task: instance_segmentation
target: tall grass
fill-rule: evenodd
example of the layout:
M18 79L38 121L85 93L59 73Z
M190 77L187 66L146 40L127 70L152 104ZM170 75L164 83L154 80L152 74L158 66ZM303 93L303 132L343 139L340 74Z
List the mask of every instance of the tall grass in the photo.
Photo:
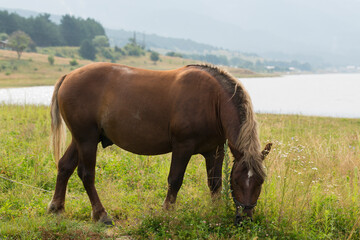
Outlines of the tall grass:
M273 142L273 148L265 162L268 176L264 184L256 210L253 222L246 223L241 227L235 227L233 223L235 210L228 192L228 181L224 181L223 198L216 202L211 200L206 178L205 162L201 156L193 156L186 172L183 186L179 193L176 209L168 212L163 211L161 206L166 194L167 186L166 180L170 164L170 154L150 157L135 155L113 146L105 149L99 147L96 174L96 185L103 203L114 220L117 227L107 228L91 221L91 206L81 182L75 173L69 181L66 203L66 213L62 216L47 215L46 208L52 196L48 191L53 191L55 186L56 168L49 145L50 120L48 107L0 105L0 175L24 184L19 184L0 178L0 239L111 239L115 238L130 239L260 239L333 239L360 238L359 214L360 119L342 119L260 114L258 118L260 124L262 144ZM224 179L228 178L228 172L232 162L229 158L224 166Z

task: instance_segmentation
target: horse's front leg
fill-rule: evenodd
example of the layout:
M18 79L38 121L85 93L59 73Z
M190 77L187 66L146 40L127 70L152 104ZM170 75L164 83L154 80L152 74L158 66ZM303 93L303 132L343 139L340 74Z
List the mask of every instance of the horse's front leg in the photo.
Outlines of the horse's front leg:
M168 191L163 206L164 209L169 209L176 201L177 195L183 181L185 171L189 161L193 153L193 148L191 144L178 144L175 146L173 146L172 157L169 175L168 176Z
M208 185L211 192L211 194L214 199L218 197L219 197L221 191L222 183L222 167L224 156L224 147L221 145L212 151L202 154L204 157L206 161L207 176L208 180Z

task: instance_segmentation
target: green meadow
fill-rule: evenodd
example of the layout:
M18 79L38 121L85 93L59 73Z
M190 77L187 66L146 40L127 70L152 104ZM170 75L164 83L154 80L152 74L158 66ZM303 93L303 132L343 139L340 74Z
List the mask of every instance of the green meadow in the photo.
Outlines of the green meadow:
M92 61L83 59L79 56L78 47L49 47L45 48L38 48L38 53L34 53L24 52L18 61L17 54L13 51L0 49L0 88L15 87L54 85L57 79L78 67L91 63ZM155 64L150 59L150 52L146 52L145 56L123 56L116 62L122 64L141 68L157 70L167 70L179 68L189 64L200 63L199 61L177 57L163 56L162 54L159 61ZM245 69L226 67L227 70L237 77L251 77L274 76L274 74L258 74ZM97 61L110 61L98 54ZM54 62L51 65L48 58L53 57Z
M115 222L115 227L110 228L91 220L91 206L82 183L75 172L69 181L66 202L66 212L62 215L47 214L47 206L51 199L55 186L57 170L50 146L50 107L28 105L24 106L0 104L0 239L276 239L360 239L360 119L347 119L281 115L258 114L262 145L272 141L274 147L265 162L267 176L255 212L254 221L238 226L233 225L235 208L230 196L228 175L232 165L232 155L227 153L223 173L223 189L221 199L213 203L207 185L205 161L200 155L193 156L188 166L175 209L164 212L162 205L167 189L167 177L170 165L170 154L155 156L141 156L130 153L113 146L103 149L99 144L96 171L96 186L103 204ZM12 87L46 85L53 85L60 76L91 61L80 59L76 48L41 48L38 53L24 53L20 60L16 60L16 52L0 49L0 87ZM148 54L140 57L127 57L119 60L122 64L151 69L170 69L197 62L175 57L161 56L160 61L154 64ZM260 76L247 70L229 68L230 73L238 77ZM55 56L53 65L48 60L48 56ZM77 65L70 64L75 58ZM67 143L72 138L68 133Z
M0 239L360 239L360 181L360 119L345 119L281 115L258 114L262 145L272 141L274 147L265 162L268 177L265 182L256 208L253 222L246 222L241 226L233 226L234 206L228 192L228 172L232 164L232 156L228 154L228 163L224 165L224 185L221 199L215 202L211 200L206 178L205 161L201 156L195 155L190 161L175 209L168 211L162 210L162 203L165 197L167 188L167 176L170 164L170 154L155 156L141 156L130 153L113 146L103 149L99 146L96 171L96 185L101 199L108 212L113 218L116 227L106 227L91 220L91 206L81 182L75 172L69 181L66 202L66 212L60 216L47 214L46 210L54 190L57 170L49 144L50 122L49 107L35 106L0 105Z

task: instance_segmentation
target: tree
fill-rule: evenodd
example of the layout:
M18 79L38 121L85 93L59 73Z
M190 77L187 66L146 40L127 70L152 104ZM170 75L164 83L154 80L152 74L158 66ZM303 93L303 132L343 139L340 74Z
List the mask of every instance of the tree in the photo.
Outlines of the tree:
M58 46L63 44L63 39L60 33L60 28L54 23L50 20L50 14L41 14L35 17L31 17L31 18L27 20L29 26L27 32L33 40L39 46Z
M19 60L22 54L22 53L32 42L31 38L25 33L21 31L16 31L10 35L8 42L9 47L16 51L18 55L18 58Z
M155 65L156 63L160 58L159 57L159 53L152 51L150 57L150 58L154 63Z
M99 35L105 35L105 31L103 27L100 23L93 19L89 18L88 18L85 20L80 19L81 22L84 27L84 32L87 39L92 39Z
M96 50L94 46L90 40L84 40L81 44L79 51L80 56L86 59L93 60L95 60Z
M78 64L77 60L75 59L71 59L73 60L69 61L70 66L77 66Z
M79 23L78 19L74 17L69 15L66 15L62 17L60 27L62 36L63 36L65 41L65 45L70 46L80 46L80 45L83 39L84 40L83 36L83 32Z
M50 65L54 65L55 60L54 57L55 56L49 55L48 57L48 61Z
M8 39L9 38L8 34L4 33L0 33L0 41L4 41Z
M26 28L24 18L15 13L9 13L6 11L0 11L0 32L6 32L4 33L10 34L18 30L25 30Z
M63 35L66 45L71 46L80 46L82 42L86 39L92 39L98 35L105 35L105 31L101 24L92 19L89 18L85 20L83 19L68 15L62 17L60 26L62 35Z
M92 41L93 45L96 47L101 47L99 48L105 47L109 47L109 42L108 38L104 35L97 35L97 37L96 35Z

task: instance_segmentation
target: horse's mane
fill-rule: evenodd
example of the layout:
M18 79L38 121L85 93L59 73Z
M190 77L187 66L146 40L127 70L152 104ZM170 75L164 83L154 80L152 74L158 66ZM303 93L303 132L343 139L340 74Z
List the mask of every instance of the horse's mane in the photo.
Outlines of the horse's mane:
M240 161L247 164L248 168L253 170L260 178L264 179L266 176L262 162L263 161L261 152L259 136L257 127L257 123L250 96L240 81L239 81L231 75L225 70L215 66L206 64L194 65L189 65L186 67L195 67L203 70L207 72L215 78L229 95L232 102L236 106L241 125L235 145L236 149L244 154L244 156Z

